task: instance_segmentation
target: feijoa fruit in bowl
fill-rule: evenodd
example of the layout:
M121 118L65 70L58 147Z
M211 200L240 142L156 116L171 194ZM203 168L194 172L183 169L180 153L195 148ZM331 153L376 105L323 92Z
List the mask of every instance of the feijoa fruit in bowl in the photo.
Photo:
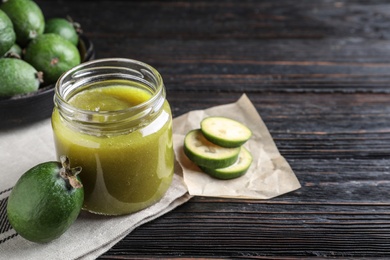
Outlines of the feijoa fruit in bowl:
M50 33L46 34L42 34L30 42L25 50L24 59L38 70L43 72L43 79L45 84L54 84L63 73L75 66L79 65L81 61L79 52L76 46L69 41L64 39L62 36L54 33Z
M80 24L69 18L55 17L47 19L38 5L33 0L8 0L0 2L0 59L16 57L28 63L40 73L39 82L39 87L33 90L29 87L20 87L16 90L10 91L15 84L9 85L3 84L15 77L15 73L7 73L5 81L0 82L0 129L12 128L35 122L50 117L54 106L53 100L55 84L61 74L82 62L93 60L95 53L93 44L82 32ZM1 69L3 78L5 72Z
M0 8L0 57L4 55L15 43L16 39L16 34L15 34L12 22L9 18L6 13L4 13Z
M40 84L41 78L41 74L33 66L26 62L20 59L16 58L0 58L0 70L2 74L0 78L0 95L10 96L19 94L30 93L38 90Z
M76 46L77 46L79 39L79 35L82 31L80 25L76 22L74 22L69 16L68 19L62 18L52 18L46 21L45 25L45 29L44 33L49 34L47 33L52 33L57 34L61 36L69 41Z
M6 0L0 5L0 9L4 11L12 21L16 35L16 42L23 47L27 45L30 40L35 38L44 32L45 21L44 20L44 16L40 8L34 1L28 0Z
M61 236L74 222L78 216L82 207L84 198L84 191L80 180L77 175L81 171L81 167L70 168L69 158L62 156L60 162L53 161L49 162L45 162L35 166L23 174L14 186L8 199L7 210L7 216L10 223L17 233L24 238L33 242L42 243L49 242Z

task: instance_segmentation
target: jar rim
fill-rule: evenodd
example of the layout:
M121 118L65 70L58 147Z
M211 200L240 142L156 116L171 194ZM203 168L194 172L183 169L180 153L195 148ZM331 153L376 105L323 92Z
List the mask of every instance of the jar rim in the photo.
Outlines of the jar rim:
M71 69L63 74L58 80L55 87L54 103L62 119L66 121L70 127L86 133L93 133L97 135L130 132L146 124L155 118L163 108L166 93L162 78L159 72L151 66L143 62L131 59L123 58L106 58L85 62ZM108 110L98 111L83 109L72 105L68 102L71 97L80 92L90 87L97 86L107 80L122 80L131 82L135 82L150 92L151 96L148 100L134 106L119 110Z
M156 69L150 65L144 62L137 60L125 58L103 58L90 61L84 62L72 68L60 76L56 83L55 87L55 91L54 102L56 105L56 101L61 103L61 105L78 112L89 115L94 115L101 114L108 115L113 114L128 113L133 111L137 111L143 108L152 105L164 91L164 85L162 77ZM70 105L66 99L61 93L62 92L60 89L67 77L85 69L93 69L93 66L98 65L103 65L107 63L128 64L135 64L149 70L153 75L156 82L156 88L151 97L146 101L134 106L127 108L119 110L94 111L92 110L83 109ZM117 66L122 68L126 67ZM74 79L73 75L71 79Z

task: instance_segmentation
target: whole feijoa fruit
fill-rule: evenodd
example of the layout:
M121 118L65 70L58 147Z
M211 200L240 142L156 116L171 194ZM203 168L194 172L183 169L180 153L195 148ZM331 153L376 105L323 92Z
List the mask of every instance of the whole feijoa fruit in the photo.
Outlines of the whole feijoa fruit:
M56 34L50 33L48 34L42 34L30 42L25 50L24 59L38 70L43 72L45 85L55 83L62 74L73 67L79 64L81 60L79 50L72 43Z
M22 56L22 50L20 46L19 45L15 43L15 44L11 46L11 47L4 55L4 57L17 57L21 58Z
M54 33L59 35L71 42L73 44L77 46L79 38L79 36L75 25L73 24L77 24L67 20L68 19L60 18L51 18L45 22L45 28L44 33Z
M68 157L61 157L61 163L55 161L42 163L32 168L22 175L13 188L8 199L7 210L8 219L11 225L19 235L32 242L43 243L49 242L59 237L74 223L80 212L83 203L84 195L84 191L81 183L77 175L81 171L81 167L70 168Z
M4 55L14 44L16 39L16 37L11 20L9 18L6 13L1 10L0 11L0 57Z
M27 45L30 40L35 38L39 35L43 33L45 24L44 17L42 11L38 5L34 1L30 0L7 0L0 5L0 9L4 11L12 21L16 35L16 41L19 45L23 47Z
M13 96L19 94L24 94L36 91L40 87L41 75L33 66L26 62L22 60L15 58L0 58L0 69L1 73L0 82L0 97L4 97Z

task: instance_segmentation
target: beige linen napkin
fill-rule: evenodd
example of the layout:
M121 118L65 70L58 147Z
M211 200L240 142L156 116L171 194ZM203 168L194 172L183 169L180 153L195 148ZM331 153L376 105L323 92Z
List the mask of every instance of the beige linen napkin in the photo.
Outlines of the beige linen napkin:
M59 238L47 244L40 244L29 242L18 235L10 226L6 218L6 202L12 187L23 173L38 163L55 160L54 145L51 129L50 120L44 121L20 128L5 131L0 129L0 160L1 164L0 175L0 259L20 259L95 259L106 251L137 227L166 213L190 199L181 177L181 167L176 162L175 169L175 174L172 185L163 198L156 204L146 209L131 215L116 217L105 217L82 212L70 229Z
M266 126L262 120L256 109L250 101L248 97L244 94L236 103L228 104L214 107L204 110L192 111L175 119L173 127L174 129L174 146L176 157L183 169L183 177L190 194L196 196L228 197L233 198L264 199L268 199L297 189L301 187L299 182L287 161L281 156ZM209 116L225 116L239 121L249 127L252 132L252 137L245 145L252 154L253 160L251 166L246 174L236 179L228 180L219 180L211 177L203 172L193 163L186 157L183 151L183 144L185 135L192 129L199 128L201 120Z

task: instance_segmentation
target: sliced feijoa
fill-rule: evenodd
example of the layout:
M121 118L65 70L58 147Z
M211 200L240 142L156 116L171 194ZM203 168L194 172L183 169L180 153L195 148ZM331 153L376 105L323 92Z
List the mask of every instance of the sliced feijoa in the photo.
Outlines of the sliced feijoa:
M251 136L252 134L251 130L248 127L237 121L229 118L223 117L207 117L201 121L201 130L204 136L210 141L218 145L225 147L238 147L245 143Z
M240 151L240 147L234 148L228 148L222 147L211 142L206 139L203 135L200 129L195 129L188 132L185 138L184 143L184 151L188 158L196 164L200 166L211 168L221 168L229 166L233 164L237 159Z
M223 168L214 169L205 167L200 167L203 171L213 177L224 180L236 178L241 176L245 174L248 170L253 160L251 154L246 148L242 147L239 156L237 160L233 165Z

